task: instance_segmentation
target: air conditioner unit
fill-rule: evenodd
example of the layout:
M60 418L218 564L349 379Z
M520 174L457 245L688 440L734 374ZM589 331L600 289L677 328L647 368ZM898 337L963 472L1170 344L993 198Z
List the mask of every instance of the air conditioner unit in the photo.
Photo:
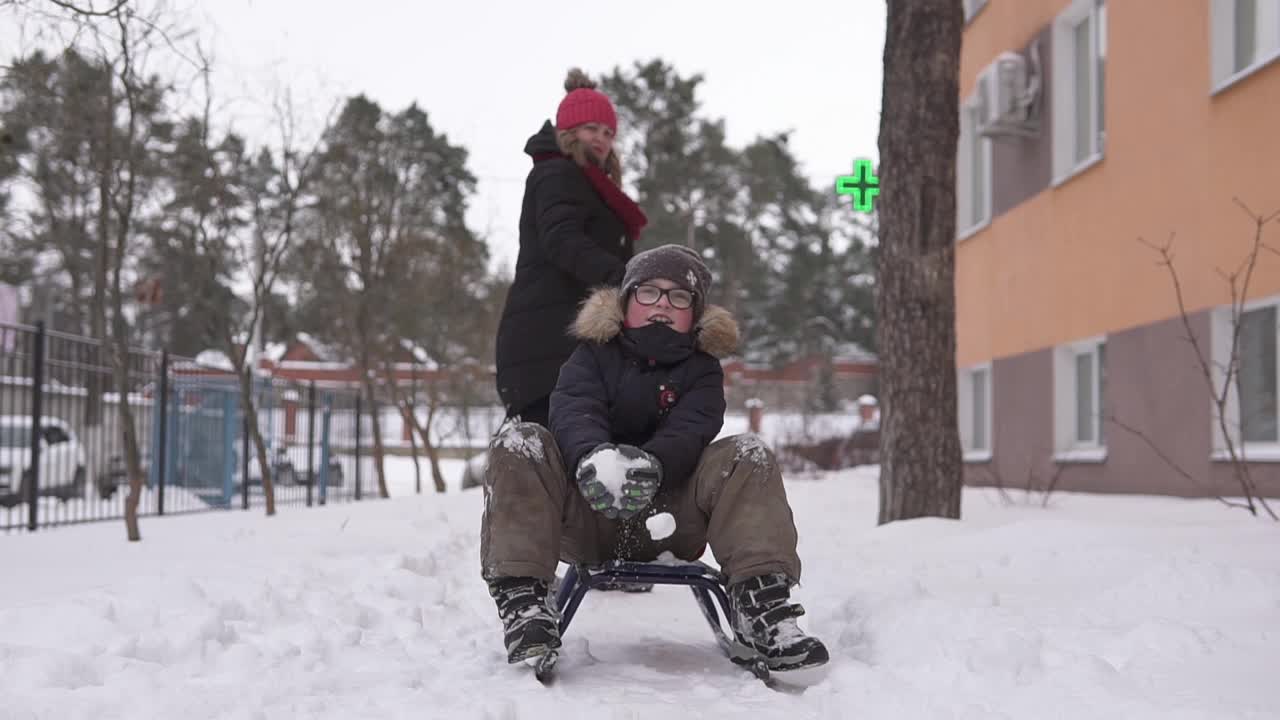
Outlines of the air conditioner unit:
M970 106L974 112L977 131L981 134L986 134L988 130L994 126L999 117L994 99L995 89L994 74L990 66L978 75L977 82L975 106Z
M993 101L992 114L997 123L1020 121L1025 115L1023 103L1023 97L1027 84L1027 68L1025 59L1017 53L1005 52L996 58L993 88Z
M1036 105L1041 93L1041 67L1039 57L1039 45L1038 41L1029 48L1029 58L1014 52L1002 52L984 73L989 101L985 119L978 131L983 135L995 139L1008 136L1031 137L1038 135L1040 125L1036 111Z

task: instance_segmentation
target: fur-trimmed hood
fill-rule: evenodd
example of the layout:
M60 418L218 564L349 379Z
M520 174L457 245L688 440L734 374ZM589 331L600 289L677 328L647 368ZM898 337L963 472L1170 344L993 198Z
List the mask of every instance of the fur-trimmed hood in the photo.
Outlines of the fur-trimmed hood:
M620 335L623 326L624 314L620 291L614 288L603 288L597 290L583 303L571 329L574 336L580 340L603 344ZM739 328L737 322L729 312L720 306L708 305L694 328L697 349L722 360L736 352L739 340Z

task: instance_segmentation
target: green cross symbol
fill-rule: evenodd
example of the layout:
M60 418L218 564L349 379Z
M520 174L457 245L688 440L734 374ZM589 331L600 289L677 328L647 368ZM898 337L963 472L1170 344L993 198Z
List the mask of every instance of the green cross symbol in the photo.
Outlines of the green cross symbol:
M838 176L836 184L836 191L838 195L853 195L854 210L865 213L872 213L874 199L879 193L879 178L875 176L873 167L870 161L866 159L857 159L854 164L854 175Z

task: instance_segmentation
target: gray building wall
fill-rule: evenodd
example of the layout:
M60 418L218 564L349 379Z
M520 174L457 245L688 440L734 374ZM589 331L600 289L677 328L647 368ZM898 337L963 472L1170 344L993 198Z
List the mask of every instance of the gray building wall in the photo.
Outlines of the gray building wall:
M1058 462L1054 461L1053 350L1044 349L992 362L993 453L990 462L966 463L966 483L1022 489L1029 483L1042 490L1056 474L1058 490L1109 493L1164 494L1187 497L1241 496L1242 492L1229 462L1211 460L1213 409L1210 393L1180 317L1108 335L1106 355L1106 395L1104 402L1106 459L1099 462ZM1280 463L1254 461L1247 466L1260 494L1280 498ZM1191 325L1205 352L1209 352L1210 317L1206 311L1190 316ZM1170 466L1181 467L1189 479Z

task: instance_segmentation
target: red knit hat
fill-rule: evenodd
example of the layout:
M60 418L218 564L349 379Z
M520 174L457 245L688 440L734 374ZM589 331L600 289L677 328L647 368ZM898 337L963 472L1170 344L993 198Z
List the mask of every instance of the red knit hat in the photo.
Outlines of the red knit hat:
M616 134L617 130L617 119L615 109L607 96L595 89L597 85L586 76L580 69L575 68L570 70L565 82L566 95L560 103L556 117L556 129L566 130L585 123L594 122L606 126Z

